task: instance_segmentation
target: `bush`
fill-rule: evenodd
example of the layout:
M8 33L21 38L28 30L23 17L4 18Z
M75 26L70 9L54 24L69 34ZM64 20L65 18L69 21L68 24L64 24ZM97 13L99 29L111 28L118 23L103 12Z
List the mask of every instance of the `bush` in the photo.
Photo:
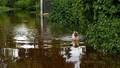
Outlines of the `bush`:
M120 27L120 21L119 23L120 20L116 18L112 19L113 20L106 19L106 21L104 20L100 22L95 24L91 24L88 26L88 30L86 30L86 34L88 39L88 43L95 49L101 52L110 53L120 53L120 29L119 31Z
M85 17L87 16L91 16L91 11L90 10L86 10L88 9L89 9L90 9L90 5L92 4L84 4L82 0L52 0L51 8L51 12L49 17L50 21L60 22L72 24L74 23L75 24L82 24L80 23L85 22L89 20L90 19L92 18L90 17ZM86 8L87 8L85 11L84 9ZM85 13L88 12L87 14Z
M0 5L0 13L6 12L12 10L11 8L3 6L1 7Z
M120 20L119 11L120 7L118 6L120 6L118 1L108 0L109 1L101 0L96 0L98 1L94 1L94 3L92 7L94 12L93 17L93 22L91 23L89 23L88 28L86 31L87 39L88 37L88 42L92 47L93 45L93 48L99 51L107 53L120 53L120 22L119 18Z
M14 4L15 8L28 9L33 5L35 5L35 1L31 0L20 0L16 2L15 1L15 6Z
M11 1L7 0L0 0L0 6L8 6L10 4L7 4Z
M120 19L120 1L118 0L52 0L51 8L51 12L49 18L49 20L54 22L61 23L61 22L69 25L73 24L75 25L79 25L79 27L83 27L86 28L85 32L88 39L87 38L88 44L89 44L95 49L102 52L116 53L118 52L119 54L120 50ZM79 28L78 30L80 30Z
M33 10L37 10L35 9L36 7L36 2L40 3L39 2L39 0L0 0L0 6L2 7L6 6L5 7L13 8L20 9Z

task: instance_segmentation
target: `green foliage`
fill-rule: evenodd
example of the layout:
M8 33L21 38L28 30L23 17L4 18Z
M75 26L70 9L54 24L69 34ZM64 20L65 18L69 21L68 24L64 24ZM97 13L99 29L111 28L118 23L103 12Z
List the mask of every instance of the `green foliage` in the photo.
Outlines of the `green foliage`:
M15 2L15 7L17 8L28 9L33 5L35 5L35 1L33 0L17 0L19 1Z
M88 40L89 38L88 43L92 45L91 46L95 47L93 48L99 51L104 52L117 53L115 52L119 53L118 52L120 53L120 21L119 23L120 20L116 18L117 19L113 19L111 20L107 19L95 24L90 24L88 27L88 31L87 29L86 33Z
M119 4L115 4L118 3L111 0L98 0L94 2L93 7L94 14L93 19L93 23L89 23L88 28L86 31L86 34L88 39L88 43L92 46L93 46L93 48L99 51L107 53L120 53L120 23L119 8L120 10Z
M6 12L12 10L11 8L3 6L2 8L0 5L0 13Z
M0 0L0 6L7 6L10 0Z
M75 25L79 25L79 27L83 27L86 28L85 31L86 35L88 39L89 40L87 40L90 45L94 47L93 48L101 52L118 53L120 53L120 21L120 1L118 0L52 0L51 8L51 12L49 17L50 21L64 23L68 25L74 24Z
M0 0L0 6L3 7L13 8L17 9L30 10L36 10L36 4L39 3L39 0ZM1 11L2 11L2 10L1 9Z
M79 24L84 21L85 22L89 20L90 18L91 20L91 17L87 17L85 16L89 16L87 15L91 16L92 11L91 13L90 9L91 11L91 6L90 5L92 4L84 4L82 0L53 0L51 6L51 12L49 17L51 21L62 22L69 23L70 24L74 24L72 23L77 24ZM86 12L90 12L88 13L86 15ZM88 8L85 10L83 9ZM90 10L88 10L89 8Z

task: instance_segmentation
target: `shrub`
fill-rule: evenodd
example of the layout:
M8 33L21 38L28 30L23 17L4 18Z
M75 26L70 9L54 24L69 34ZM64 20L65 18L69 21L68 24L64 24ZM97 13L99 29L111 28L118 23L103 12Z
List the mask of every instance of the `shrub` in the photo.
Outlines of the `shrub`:
M95 24L91 24L89 25L87 31L86 29L86 34L88 39L88 43L95 49L101 52L103 52L107 53L105 52L110 53L120 53L120 29L119 31L120 27L120 21L119 23L120 20L116 18L112 19L113 20L106 19L106 21L104 20L100 22Z
M34 4L36 3L30 0L20 0L16 2L15 5L16 8L28 9L30 7Z
M54 22L61 23L61 22L66 24L67 25L79 25L79 27L83 27L86 28L85 31L86 35L88 39L87 38L88 44L89 44L95 49L102 52L117 53L119 53L120 51L120 20L120 2L119 0L52 0L51 8L51 12L49 18L49 20ZM79 28L78 30L80 30Z
M9 1L10 0L0 0L0 6L8 6L9 4L8 5Z
M91 23L89 23L88 28L86 31L86 34L88 39L88 43L92 46L93 46L93 48L99 51L107 53L120 53L120 36L119 38L120 34L120 22L119 17L120 19L119 12L120 6L118 1L108 0L109 1L103 0L97 0L96 2L95 0L92 6L94 12L93 17L93 22Z
M90 7L91 4L84 4L82 0L52 0L51 8L51 12L49 17L50 21L53 21L66 23L73 24L73 23L76 24L82 24L80 23L85 22L92 18L91 16L90 18L92 11L91 11L87 9L91 9L91 5ZM87 14L85 13L88 12Z
M3 6L1 7L0 5L0 13L6 12L12 10L11 8Z

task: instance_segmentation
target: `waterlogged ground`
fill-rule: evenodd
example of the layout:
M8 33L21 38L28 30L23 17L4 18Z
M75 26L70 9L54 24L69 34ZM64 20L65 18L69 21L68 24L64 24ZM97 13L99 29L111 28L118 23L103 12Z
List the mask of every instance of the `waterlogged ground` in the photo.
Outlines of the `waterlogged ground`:
M83 42L79 42L81 43L79 47L72 47L71 42L71 34L73 30L68 27L62 28L64 27L58 27L62 25L50 24L48 23L47 19L44 18L37 15L38 14L34 14L27 12L11 12L9 13L5 13L0 15L0 68L120 68L120 55L114 54L107 54L99 53L95 51L90 47L89 47ZM79 34L82 35L82 34L83 33Z

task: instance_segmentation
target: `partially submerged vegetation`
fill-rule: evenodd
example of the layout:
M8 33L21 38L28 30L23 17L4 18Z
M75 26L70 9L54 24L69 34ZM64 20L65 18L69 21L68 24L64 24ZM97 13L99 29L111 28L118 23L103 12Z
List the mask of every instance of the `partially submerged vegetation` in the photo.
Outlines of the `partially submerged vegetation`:
M39 0L0 0L0 14L2 12L6 12L12 10L27 10L34 11L39 8Z
M106 53L120 53L120 1L118 0L86 0L52 0L51 8L51 12L49 16L49 20L53 22L55 22L63 24L63 26L70 26L70 27L74 25L79 25L77 26L81 27L75 30L84 30L85 36L86 34L88 44L98 51Z
M7 7L3 6L1 7L0 5L0 13L6 12L12 10L12 8Z

